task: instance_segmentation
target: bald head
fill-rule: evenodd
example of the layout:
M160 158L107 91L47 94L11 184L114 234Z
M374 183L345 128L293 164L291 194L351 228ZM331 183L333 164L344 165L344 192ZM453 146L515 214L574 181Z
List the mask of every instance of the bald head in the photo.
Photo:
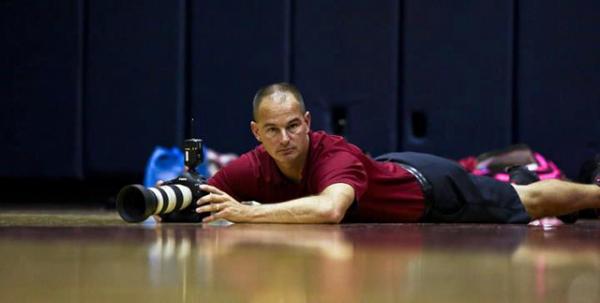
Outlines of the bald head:
M287 102L294 101L298 103L301 111L303 114L306 110L302 96L298 90L294 85L287 83L276 83L264 87L258 90L253 100L253 118L256 122L258 118L258 111L260 106L264 99L269 98L277 102Z

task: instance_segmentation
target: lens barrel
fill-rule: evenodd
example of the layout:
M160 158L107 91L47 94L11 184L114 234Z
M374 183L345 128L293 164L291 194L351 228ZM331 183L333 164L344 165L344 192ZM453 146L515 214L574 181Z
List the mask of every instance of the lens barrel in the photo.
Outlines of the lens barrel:
M117 209L120 216L127 222L140 222L146 220L149 216L165 214L175 211L179 211L189 206L193 198L191 190L186 186L179 184L172 184L155 187L144 188L146 187L137 184L126 186L119 191L117 198Z

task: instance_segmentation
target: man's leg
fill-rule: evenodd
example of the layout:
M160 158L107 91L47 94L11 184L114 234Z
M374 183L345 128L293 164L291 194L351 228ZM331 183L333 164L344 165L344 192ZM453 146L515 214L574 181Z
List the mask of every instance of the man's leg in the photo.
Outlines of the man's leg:
M534 219L563 215L584 209L593 208L600 208L600 186L593 184L580 184L557 180L546 180L526 185L513 185L528 213Z

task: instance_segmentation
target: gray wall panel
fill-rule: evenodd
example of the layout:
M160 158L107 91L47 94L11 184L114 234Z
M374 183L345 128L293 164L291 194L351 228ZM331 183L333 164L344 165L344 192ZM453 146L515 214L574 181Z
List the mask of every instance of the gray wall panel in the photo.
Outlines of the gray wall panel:
M306 103L313 116L313 129L323 129L344 135L348 140L374 155L397 149L398 129L397 117L398 93L398 72L399 6L398 1L297 1L295 9L293 79L303 91ZM338 120L344 119L345 126L340 128Z
M572 178L576 177L579 167L584 160L600 152L600 2L591 0L563 1L519 1L519 51L517 76L518 82L518 118L520 141L528 143L554 161Z
M0 62L2 89L0 99L2 106L0 113L0 176L37 177L82 177L81 94L82 6L81 1L12 1L0 3L0 16L3 36L0 46L3 58Z
M180 145L183 138L185 99L185 57L185 0L155 2L137 1L97 0L89 2L89 23L86 65L86 104L85 108L86 164L88 174L130 173L143 173L147 159L156 145L169 146Z
M403 79L403 122L405 126L404 148L408 150L428 152L452 158L456 158L504 147L511 143L512 89L512 4L508 1L456 1L405 0Z
M252 100L255 92L261 87L267 84L289 80L288 60L289 6L288 1L224 1L213 0L193 2L191 38L191 112L197 122L195 126L196 132L205 141L206 145L220 151L242 153L258 144L250 132L250 122L252 118Z

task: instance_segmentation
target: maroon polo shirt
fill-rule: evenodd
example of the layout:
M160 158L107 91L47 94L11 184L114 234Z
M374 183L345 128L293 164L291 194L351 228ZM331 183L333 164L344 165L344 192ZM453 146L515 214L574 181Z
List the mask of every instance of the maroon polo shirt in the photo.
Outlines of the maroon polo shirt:
M296 183L288 179L281 173L273 159L269 156L262 145L243 155L220 170L208 183L226 192L239 201L256 201L262 203L275 203L320 193L328 186L338 182L350 185L355 190L355 201L346 214L343 222L416 222L422 216L424 209L424 195L414 176L396 164L388 162L378 162L366 155L356 146L347 142L344 138L318 131L310 133L310 147L300 183Z

